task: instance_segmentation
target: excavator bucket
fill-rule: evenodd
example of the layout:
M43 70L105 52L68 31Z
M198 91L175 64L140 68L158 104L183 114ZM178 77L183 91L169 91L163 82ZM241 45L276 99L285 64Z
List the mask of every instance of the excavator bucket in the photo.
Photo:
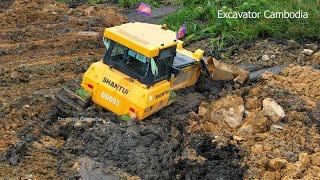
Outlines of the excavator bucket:
M249 77L249 71L247 71L241 68L234 65L227 64L219 61L211 57L208 58L203 60L206 68L207 73L215 80L233 80L238 83L241 84L245 83L246 81Z

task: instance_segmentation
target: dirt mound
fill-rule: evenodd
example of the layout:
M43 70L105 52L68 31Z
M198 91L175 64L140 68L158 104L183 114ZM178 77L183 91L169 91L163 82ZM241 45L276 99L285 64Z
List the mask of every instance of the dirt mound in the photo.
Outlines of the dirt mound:
M305 66L306 65L311 65L316 59L319 55L313 57L303 53L304 49L311 45L314 46L319 47L319 43L309 44L298 44L297 42L293 41L296 47L291 47L290 43L291 41L280 40L270 39L261 39L250 43L247 43L233 50L225 53L223 52L217 52L212 49L208 49L208 47L212 47L208 40L203 40L193 43L188 46L188 49L194 50L198 48L201 48L205 50L207 55L211 55L220 60L227 63L240 65L244 66L253 65L257 66L258 65L266 67L271 67L279 65L287 64L293 64ZM317 52L317 48L312 51ZM319 61L317 61L319 65Z
M283 76L268 74L263 75L262 77L268 86L275 86L293 93L295 95L299 97L305 101L308 105L314 108L316 107L316 103L320 98L320 71L314 69L310 67L289 66L291 67L289 67L284 69L283 72Z
M295 48L290 47L290 43L286 41L279 41L270 39L268 40L260 40L242 47L231 56L224 61L237 64L248 64L246 63L260 64L268 67L285 64L292 64L292 63L300 65L310 65L312 60L311 56L305 55L307 54L302 53L306 45L301 45L297 43L297 47Z
M245 112L240 128L231 129L225 123L215 122L217 112L215 109L217 104L222 104L224 108L230 109L230 96L225 97L216 102L212 102L215 106L210 106L210 102L203 103L198 112L206 111L206 114L194 114L189 117L189 122L188 131L191 132L203 131L211 133L220 147L226 147L230 144L246 152L241 163L241 167L249 167L243 176L248 179L262 178L266 179L273 178L319 178L319 174L315 171L320 168L315 162L318 157L319 151L320 136L318 127L320 122L318 117L319 111L316 102L320 101L319 92L320 85L318 81L320 72L310 67L290 66L284 69L282 75L276 75L267 73L262 76L259 83L250 87L245 87L233 92L234 96L239 97L239 102L241 105L241 96L244 100ZM275 122L269 115L265 113L265 102L262 102L268 98L273 98L280 106L276 108L283 108L285 113L285 117ZM314 163L309 162L312 157ZM231 106L237 106L233 102Z

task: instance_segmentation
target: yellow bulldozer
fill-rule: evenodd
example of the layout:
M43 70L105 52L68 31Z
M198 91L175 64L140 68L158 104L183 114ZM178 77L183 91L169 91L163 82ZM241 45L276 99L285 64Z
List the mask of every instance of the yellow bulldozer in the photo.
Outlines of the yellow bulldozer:
M57 108L63 116L67 116L72 112L79 111L84 111L88 104L92 103L110 111L118 115L125 120L135 119L136 120L142 120L149 116L173 103L176 98L176 90L192 86L196 84L201 73L202 72L206 73L214 79L223 80L233 80L240 84L244 83L248 77L249 73L238 67L220 62L210 57L204 57L204 51L199 49L194 52L191 52L183 48L183 42L176 39L176 33L170 30L164 25L159 25L137 22L131 22L117 26L106 28L103 35L103 40L106 47L106 52L103 59L97 62L93 63L83 75L81 84L70 87L65 86L59 92L57 96Z

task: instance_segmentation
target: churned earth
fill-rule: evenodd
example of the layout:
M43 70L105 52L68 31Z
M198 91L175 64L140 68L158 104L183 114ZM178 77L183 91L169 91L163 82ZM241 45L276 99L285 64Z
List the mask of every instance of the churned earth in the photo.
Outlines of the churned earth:
M102 55L104 50L100 35L105 27L112 26L127 20L110 5L101 5L98 11L93 11L85 5L72 10L66 5L50 1L30 0L20 1L0 1L0 64L0 135L0 149L1 155L0 176L10 178L57 178L57 153L64 143L63 138L47 136L44 131L46 122L52 118L51 114L55 103L55 93L65 82L74 78L84 72L91 63L97 61Z
M286 64L293 64L286 68L278 75L267 73L254 82L249 82L237 90L231 82L217 82L207 79L206 90L201 92L196 86L179 91L177 101L170 106L141 122L123 122L111 113L92 106L82 113L74 117L60 118L55 115L55 96L58 90L69 81L81 77L89 65L102 57L105 50L101 41L104 28L128 21L117 8L109 4L94 6L83 5L73 7L53 1L27 0L0 1L0 64L0 176L8 178L37 179L78 178L89 179L215 179L247 179L262 178L269 179L294 178L315 179L319 178L320 161L319 136L320 94L320 73L317 69L320 61L317 44L310 45L270 40L259 40L240 49L224 61L231 63L244 65L253 64L265 67ZM282 109L285 116L268 114L266 110L267 102L275 107ZM310 55L305 52L305 48L315 49ZM196 48L198 43L193 43L190 48ZM206 48L202 42L200 46Z

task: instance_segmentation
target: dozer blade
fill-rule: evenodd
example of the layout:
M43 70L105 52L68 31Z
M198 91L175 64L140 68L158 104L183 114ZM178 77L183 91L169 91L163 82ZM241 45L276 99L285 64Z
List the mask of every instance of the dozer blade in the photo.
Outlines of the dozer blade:
M247 71L241 68L234 65L227 64L219 61L211 57L205 59L204 62L206 69L207 73L209 73L213 80L233 80L238 83L241 84L245 83L249 76L249 71Z

